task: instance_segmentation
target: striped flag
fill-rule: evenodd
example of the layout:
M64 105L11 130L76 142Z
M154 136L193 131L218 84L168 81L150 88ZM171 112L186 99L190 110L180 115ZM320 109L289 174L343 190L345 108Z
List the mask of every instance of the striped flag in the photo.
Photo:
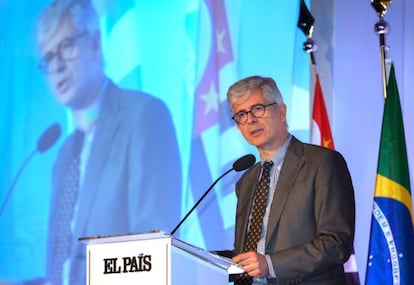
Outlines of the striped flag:
M316 73L313 104L312 115L311 140L312 143L318 145L334 150L334 142L327 112L320 82L319 74ZM358 285L360 284L358 271L355 257L354 251L348 260L344 265L344 269L346 274L346 285Z
M414 284L414 236L412 203L404 129L398 89L392 62L386 92L387 96L385 100L382 125L377 172L374 195L368 258L365 285L388 284L410 285Z
M200 29L212 31L201 34L195 46L195 52L198 56L198 65L204 64L203 69L199 68L200 76L195 89L194 100L194 108L190 163L188 172L190 178L190 182L187 196L191 198L186 204L189 209L204 193L213 182L217 175L214 171L222 166L221 153L213 151L221 144L221 136L231 125L230 115L226 102L220 98L220 94L225 92L220 88L220 73L224 67L233 61L233 55L224 1L216 0L205 0L201 9L204 16L204 6L208 17L204 21L200 21ZM198 207L193 215L193 220L188 224L192 227L186 231L184 226L180 236L204 248L213 248L218 246L213 243L221 241L216 237L215 229L220 229L221 233L225 227L222 215L220 200L215 191L211 191L206 199ZM208 50L206 58L202 58L198 53L197 47ZM208 155L213 152L214 157ZM194 240L196 235L199 241ZM227 121L222 117L227 117Z

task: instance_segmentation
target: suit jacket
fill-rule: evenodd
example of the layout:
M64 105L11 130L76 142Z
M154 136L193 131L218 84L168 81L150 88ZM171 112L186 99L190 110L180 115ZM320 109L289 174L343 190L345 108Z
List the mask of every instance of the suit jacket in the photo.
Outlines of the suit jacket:
M181 167L179 152L174 128L169 111L162 101L145 93L120 89L110 82L103 96L101 111L98 119L82 186L78 195L78 206L76 219L73 224L74 235L72 239L70 284L85 284L85 246L77 241L81 237L133 233L151 230L171 231L180 219ZM56 208L61 207L62 183L74 143L73 135L66 140L60 151L54 167L49 240L49 265L54 259L54 247L56 239L60 238L55 231L58 221L54 215Z
M268 280L272 284L304 284L308 281L314 281L308 284L342 284L343 272L343 265L350 256L353 246L355 214L355 205L352 181L345 160L338 152L317 146L303 143L292 137L285 156L271 206L265 244L266 255L270 255L277 278ZM257 163L245 173L236 184L236 194L238 198L235 231L235 254L242 253L245 240L250 212L261 166Z

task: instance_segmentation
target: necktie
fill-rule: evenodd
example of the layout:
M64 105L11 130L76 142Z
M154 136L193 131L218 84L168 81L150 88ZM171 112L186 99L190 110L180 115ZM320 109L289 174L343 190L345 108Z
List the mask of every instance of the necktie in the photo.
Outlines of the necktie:
M51 284L57 285L62 283L63 266L70 253L72 240L72 236L71 223L72 221L79 188L80 176L80 158L83 141L83 132L77 131L74 135L71 159L66 169L63 182L63 188L54 190L62 191L61 201L58 201L58 205L56 213L51 213L56 215L57 221L56 230L56 236L51 270L53 283Z
M247 239L244 246L244 252L253 251L257 251L257 244L260 238L263 224L263 220L266 207L267 200L270 184L270 172L273 166L273 162L265 161L263 165L262 174L255 193L253 208L252 210ZM243 274L238 280L234 283L238 285L252 284L253 278L248 276L247 274Z

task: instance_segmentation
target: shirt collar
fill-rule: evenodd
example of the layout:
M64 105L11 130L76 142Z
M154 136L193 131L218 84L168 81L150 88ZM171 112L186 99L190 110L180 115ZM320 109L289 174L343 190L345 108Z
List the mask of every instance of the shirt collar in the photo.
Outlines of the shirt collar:
M284 158L288 147L290 143L292 137L290 133L287 138L281 147L272 155L271 160L275 163L273 164L277 167L280 165ZM261 158L261 163L263 166L263 164L265 160Z

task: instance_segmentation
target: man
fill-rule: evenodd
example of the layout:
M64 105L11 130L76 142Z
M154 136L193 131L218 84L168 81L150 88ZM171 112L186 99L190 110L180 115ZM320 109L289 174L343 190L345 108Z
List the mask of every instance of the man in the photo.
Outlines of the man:
M288 132L286 116L287 108L273 79L257 76L252 76L238 81L228 89L227 100L238 128L246 141L257 148L261 161L249 169L236 184L237 206L235 233L235 250L220 253L232 256L233 262L237 263L247 272L236 280L235 284L327 284L344 284L343 265L351 254L354 235L355 205L352 181L345 161L339 153L328 149L303 143ZM269 192L264 192L264 201L256 201L264 187ZM257 214L259 205L263 205L261 216ZM268 180L258 183L260 176ZM266 169L270 169L269 173L261 168L266 164ZM252 237L257 228L256 240Z
M48 271L47 278L51 284L86 284L85 246L77 241L79 237L98 236L139 232L151 230L170 231L180 219L181 167L176 137L170 114L164 103L145 93L121 89L112 82L105 74L98 19L91 2L87 0L55 0L42 14L39 23L38 40L42 56L40 67L47 75L58 101L68 107L73 118L76 129L65 141L60 151L54 167L48 247ZM64 221L69 215L69 222ZM71 167L72 163L78 167Z

